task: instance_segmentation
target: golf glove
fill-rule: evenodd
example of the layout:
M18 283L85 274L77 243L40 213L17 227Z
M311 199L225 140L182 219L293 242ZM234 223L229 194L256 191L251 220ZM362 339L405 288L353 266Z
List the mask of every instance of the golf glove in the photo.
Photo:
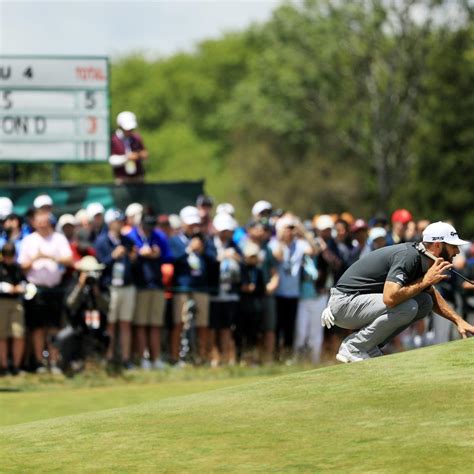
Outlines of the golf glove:
M324 328L324 326L328 329L335 325L335 319L329 307L329 306L324 309L324 310L321 317L321 323Z

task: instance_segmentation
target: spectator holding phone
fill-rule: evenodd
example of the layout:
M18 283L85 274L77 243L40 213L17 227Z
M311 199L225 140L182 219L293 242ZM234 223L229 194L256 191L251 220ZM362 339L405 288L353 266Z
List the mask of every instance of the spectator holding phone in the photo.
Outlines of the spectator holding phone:
M133 277L133 266L137 258L136 247L131 239L121 234L125 218L124 214L116 209L109 209L105 215L105 221L108 226L108 232L98 236L95 247L98 261L105 265L102 277L102 285L105 289L110 288L110 301L108 317L108 331L110 338L110 343L107 355L109 361L114 361L117 323L120 331L120 353L122 366L126 369L134 368L130 360L131 352L131 326L135 307L136 293Z

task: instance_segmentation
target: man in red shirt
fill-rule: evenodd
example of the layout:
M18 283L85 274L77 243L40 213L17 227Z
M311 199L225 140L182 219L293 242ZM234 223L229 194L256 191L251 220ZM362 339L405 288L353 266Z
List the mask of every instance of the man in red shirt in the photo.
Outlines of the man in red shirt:
M137 122L135 114L129 111L125 111L118 114L117 119L118 128L112 136L111 143L111 154L109 161L112 167L116 184L121 184L142 183L144 179L145 170L142 162L148 158L148 152L144 145L142 138L135 130L137 127Z

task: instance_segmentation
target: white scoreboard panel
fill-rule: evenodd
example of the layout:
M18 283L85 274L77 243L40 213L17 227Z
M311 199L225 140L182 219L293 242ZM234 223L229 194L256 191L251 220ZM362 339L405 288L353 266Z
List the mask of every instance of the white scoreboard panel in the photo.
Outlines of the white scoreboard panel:
M109 100L108 93L109 71L107 58L97 57L50 57L0 56L0 162L16 163L55 162L67 163L91 161L106 161L109 157Z

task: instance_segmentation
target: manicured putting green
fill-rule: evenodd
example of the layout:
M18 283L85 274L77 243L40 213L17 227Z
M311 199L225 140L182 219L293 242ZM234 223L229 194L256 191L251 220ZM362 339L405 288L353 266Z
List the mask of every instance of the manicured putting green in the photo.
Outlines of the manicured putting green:
M472 416L474 397L474 338L367 361L358 364L334 366L191 395L155 400L126 407L3 427L0 431L0 455L2 471L25 472L84 472L211 472L378 472L471 472L474 464L474 438ZM53 396L45 398L45 403L54 403Z

